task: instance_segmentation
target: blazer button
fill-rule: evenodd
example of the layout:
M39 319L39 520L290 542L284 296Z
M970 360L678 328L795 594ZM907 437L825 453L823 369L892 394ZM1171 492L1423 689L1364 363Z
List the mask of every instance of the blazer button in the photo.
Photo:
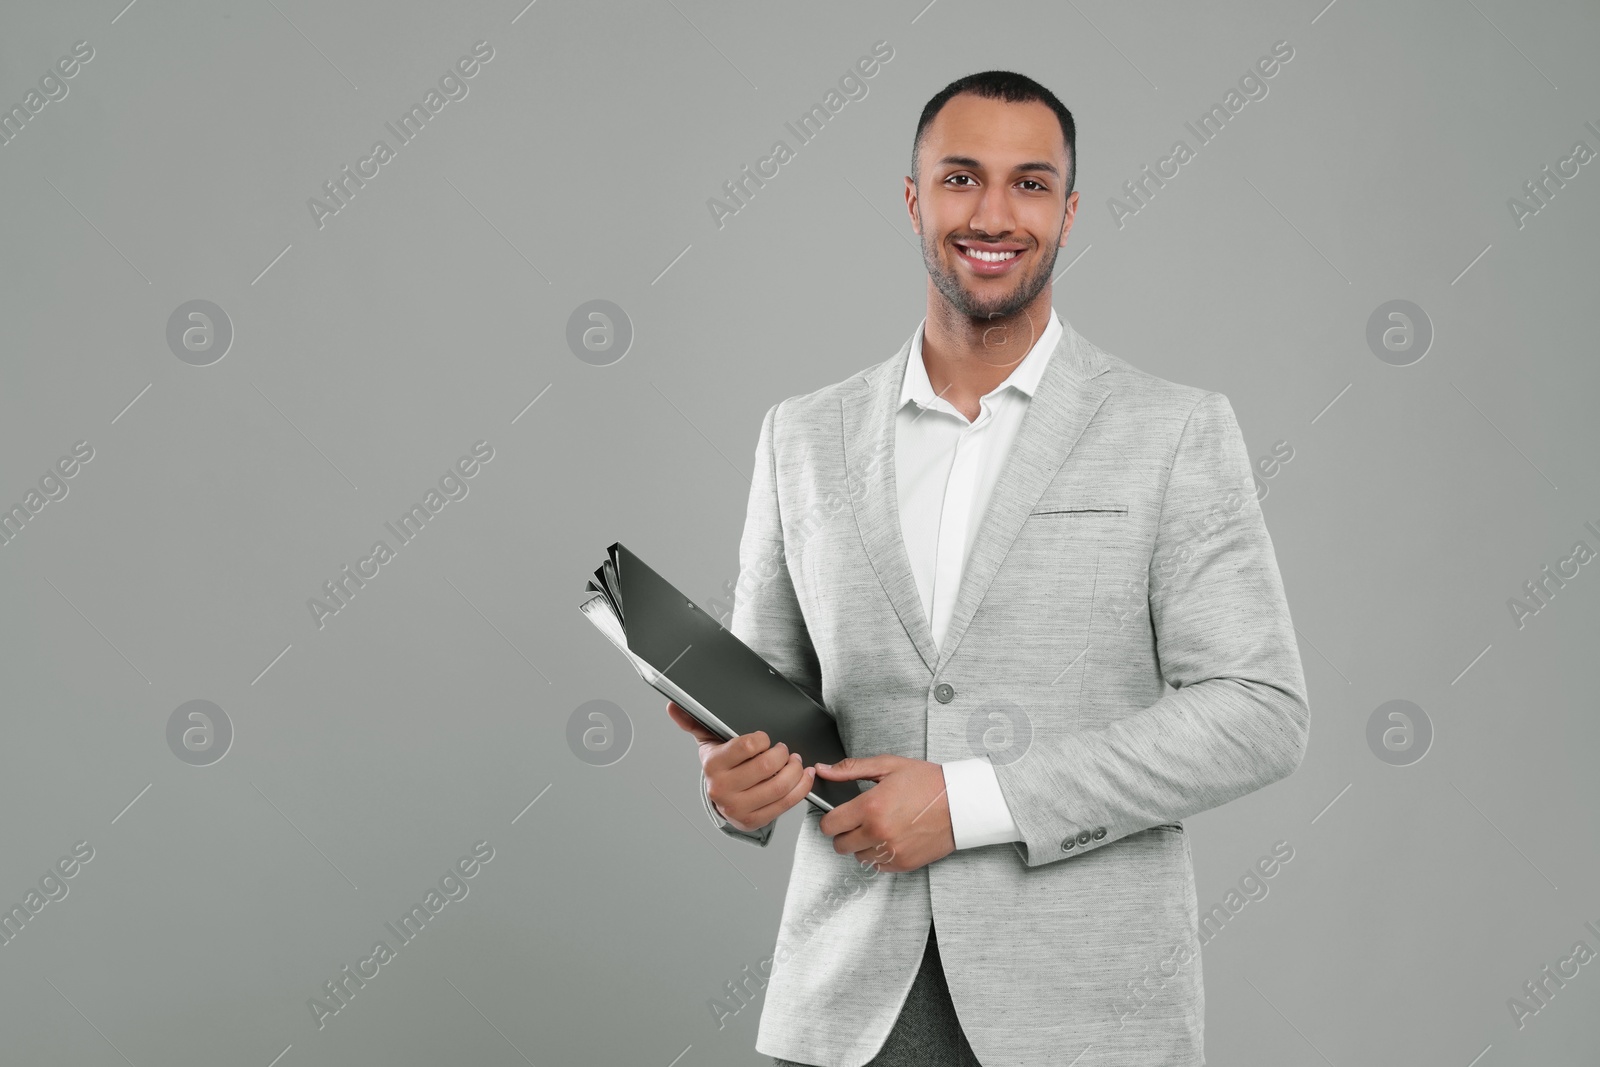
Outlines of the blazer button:
M1077 836L1077 842L1081 845L1087 845L1091 840L1091 835L1090 831L1086 830L1080 832Z
M954 688L947 683L941 683L934 689L934 694L937 700L942 703L948 703L953 699L955 692Z
M1107 835L1107 830L1104 826L1096 828L1093 832L1093 839L1098 841L1104 839Z
M1062 843L1061 847L1062 851L1072 851L1076 844L1076 839L1069 835Z

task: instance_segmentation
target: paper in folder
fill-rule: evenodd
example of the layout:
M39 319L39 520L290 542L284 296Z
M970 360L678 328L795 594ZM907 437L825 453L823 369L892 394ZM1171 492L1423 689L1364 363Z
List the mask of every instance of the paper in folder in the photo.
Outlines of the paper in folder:
M625 655L646 682L686 710L708 730L723 740L763 730L773 745L783 742L809 766L817 762L835 763L846 757L834 716L619 542L609 546L609 557L585 586L592 594L579 606L592 623ZM807 799L825 811L861 795L855 781L833 782L817 777Z

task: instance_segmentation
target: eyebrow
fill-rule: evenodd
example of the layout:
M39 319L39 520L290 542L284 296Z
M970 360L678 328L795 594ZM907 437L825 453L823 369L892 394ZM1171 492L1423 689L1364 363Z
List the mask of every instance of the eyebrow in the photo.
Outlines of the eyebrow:
M1013 168L1013 172L1034 171L1042 171L1050 173L1059 179L1061 175L1057 167L1049 161L1032 161L1019 164ZM942 158L938 161L938 165L950 164L971 169L983 169L982 164L973 157L950 155Z

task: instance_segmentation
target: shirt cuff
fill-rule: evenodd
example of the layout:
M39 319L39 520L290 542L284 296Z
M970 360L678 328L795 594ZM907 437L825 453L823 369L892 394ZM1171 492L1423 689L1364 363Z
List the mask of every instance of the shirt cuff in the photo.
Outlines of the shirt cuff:
M997 775L987 756L942 763L955 848L962 849L1022 840L1022 835L1013 818L999 786Z

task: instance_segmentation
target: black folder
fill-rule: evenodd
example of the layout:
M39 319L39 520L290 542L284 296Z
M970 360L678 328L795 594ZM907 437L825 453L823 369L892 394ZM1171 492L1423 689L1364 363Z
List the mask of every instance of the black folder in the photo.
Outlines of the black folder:
M580 607L588 618L631 662L643 680L674 701L712 733L724 740L763 730L773 745L782 742L806 764L835 763L846 756L834 716L619 542L610 546L607 560L585 586L592 595ZM832 782L818 776L807 799L825 811L861 795L856 781Z

